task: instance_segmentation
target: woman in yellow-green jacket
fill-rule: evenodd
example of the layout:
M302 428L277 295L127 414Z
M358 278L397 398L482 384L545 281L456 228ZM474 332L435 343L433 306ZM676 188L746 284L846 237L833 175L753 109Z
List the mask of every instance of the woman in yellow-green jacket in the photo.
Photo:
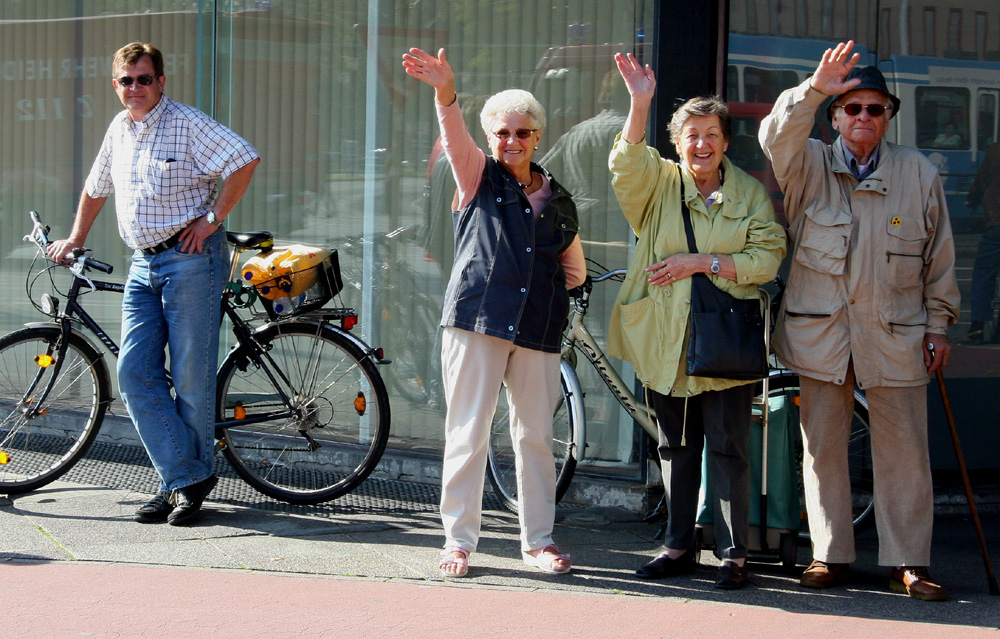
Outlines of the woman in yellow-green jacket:
M614 188L624 214L638 239L635 253L612 314L608 340L610 354L631 362L657 415L660 456L669 513L664 552L636 572L640 578L658 579L694 572L696 564L693 548L703 446L708 445L708 467L713 486L717 552L722 561L715 584L720 589L738 589L747 583L746 559L749 503L749 431L753 382L685 376L692 274L706 273L716 286L738 298L757 298L757 286L774 278L785 252L785 237L763 185L730 162L724 155L731 137L731 119L726 104L715 97L695 98L678 107L668 127L681 163L666 160L643 142L647 116L655 88L655 76L647 64L644 68L632 55L616 54L616 62L631 95L630 113L609 157ZM689 210L698 253L689 252L682 212L682 194Z

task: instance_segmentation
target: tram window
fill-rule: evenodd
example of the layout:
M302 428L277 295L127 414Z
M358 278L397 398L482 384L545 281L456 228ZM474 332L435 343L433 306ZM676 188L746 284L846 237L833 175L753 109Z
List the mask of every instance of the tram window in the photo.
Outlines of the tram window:
M746 67L744 71L744 87L745 95L742 101L751 102L774 103L781 92L800 83L796 72L789 70L774 70Z
M945 150L968 149L970 142L969 128L970 94L967 89L950 87L917 87L915 111L916 117L916 133L917 143L920 148L939 149Z
M980 93L979 98L978 123L977 136L978 149L982 151L986 147L997 141L998 106L997 103L997 94L992 93Z
M727 65L726 90L726 100L737 100L739 95L738 76L738 68L734 65Z
M743 117L737 116L732 119L732 128L733 134L726 155L730 158L731 162L746 171L764 171L768 170L767 161L757 140L757 135L759 128L759 120L754 117Z

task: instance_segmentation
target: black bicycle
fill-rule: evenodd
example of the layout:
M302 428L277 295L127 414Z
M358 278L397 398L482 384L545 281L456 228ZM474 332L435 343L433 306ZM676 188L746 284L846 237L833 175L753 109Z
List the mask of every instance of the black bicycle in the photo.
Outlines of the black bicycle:
M372 347L349 331L359 320L352 308L324 308L342 287L336 251L319 265L314 284L293 299L269 300L237 275L241 254L252 249L266 254L275 245L270 231L243 233L229 232L226 237L234 249L229 279L221 301L224 319L228 317L235 343L217 370L216 444L238 475L263 494L291 503L312 504L330 500L352 491L372 472L384 452L390 429L390 407L387 390L376 365L386 363L381 349ZM0 337L0 493L23 493L37 489L60 477L82 458L96 438L106 412L113 401L110 371L102 351L81 329L89 331L116 357L119 347L83 307L83 296L95 291L124 292L124 284L91 279L90 272L112 273L112 266L91 258L87 249L77 249L68 268L47 259L48 229L32 210L32 232L23 239L38 247L26 280L26 294L36 309L51 318ZM56 279L67 268L73 276L67 291L60 292ZM50 292L31 295L40 281L51 284Z

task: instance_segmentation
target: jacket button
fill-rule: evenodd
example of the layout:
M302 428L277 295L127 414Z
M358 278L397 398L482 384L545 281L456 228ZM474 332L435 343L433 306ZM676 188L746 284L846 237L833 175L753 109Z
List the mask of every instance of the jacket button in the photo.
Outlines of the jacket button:
M525 211L526 214L530 214L531 213L531 209L530 208L526 208Z
M514 329L514 327L513 326L509 326L508 329L509 331L513 331Z
M526 247L526 252L530 253L532 249L529 246L527 249Z
M499 203L503 200L502 199L498 197L497 199L496 197L496 202Z
M520 291L521 293L525 293L526 292L526 288L521 288Z

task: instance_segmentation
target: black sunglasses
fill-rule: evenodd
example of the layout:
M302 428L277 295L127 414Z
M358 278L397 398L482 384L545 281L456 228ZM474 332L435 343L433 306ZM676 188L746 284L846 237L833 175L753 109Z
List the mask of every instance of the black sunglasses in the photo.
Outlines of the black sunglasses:
M885 106L880 104L871 104L863 105L859 103L850 103L845 105L835 105L834 108L843 108L846 114L853 117L859 115L863 109L867 110L868 114L873 117L878 117L883 115L887 110Z
M117 82L123 87L127 87L131 85L133 81L137 81L139 85L148 86L152 84L154 80L154 76L147 74L142 74L135 78L128 76L122 76L117 78Z

